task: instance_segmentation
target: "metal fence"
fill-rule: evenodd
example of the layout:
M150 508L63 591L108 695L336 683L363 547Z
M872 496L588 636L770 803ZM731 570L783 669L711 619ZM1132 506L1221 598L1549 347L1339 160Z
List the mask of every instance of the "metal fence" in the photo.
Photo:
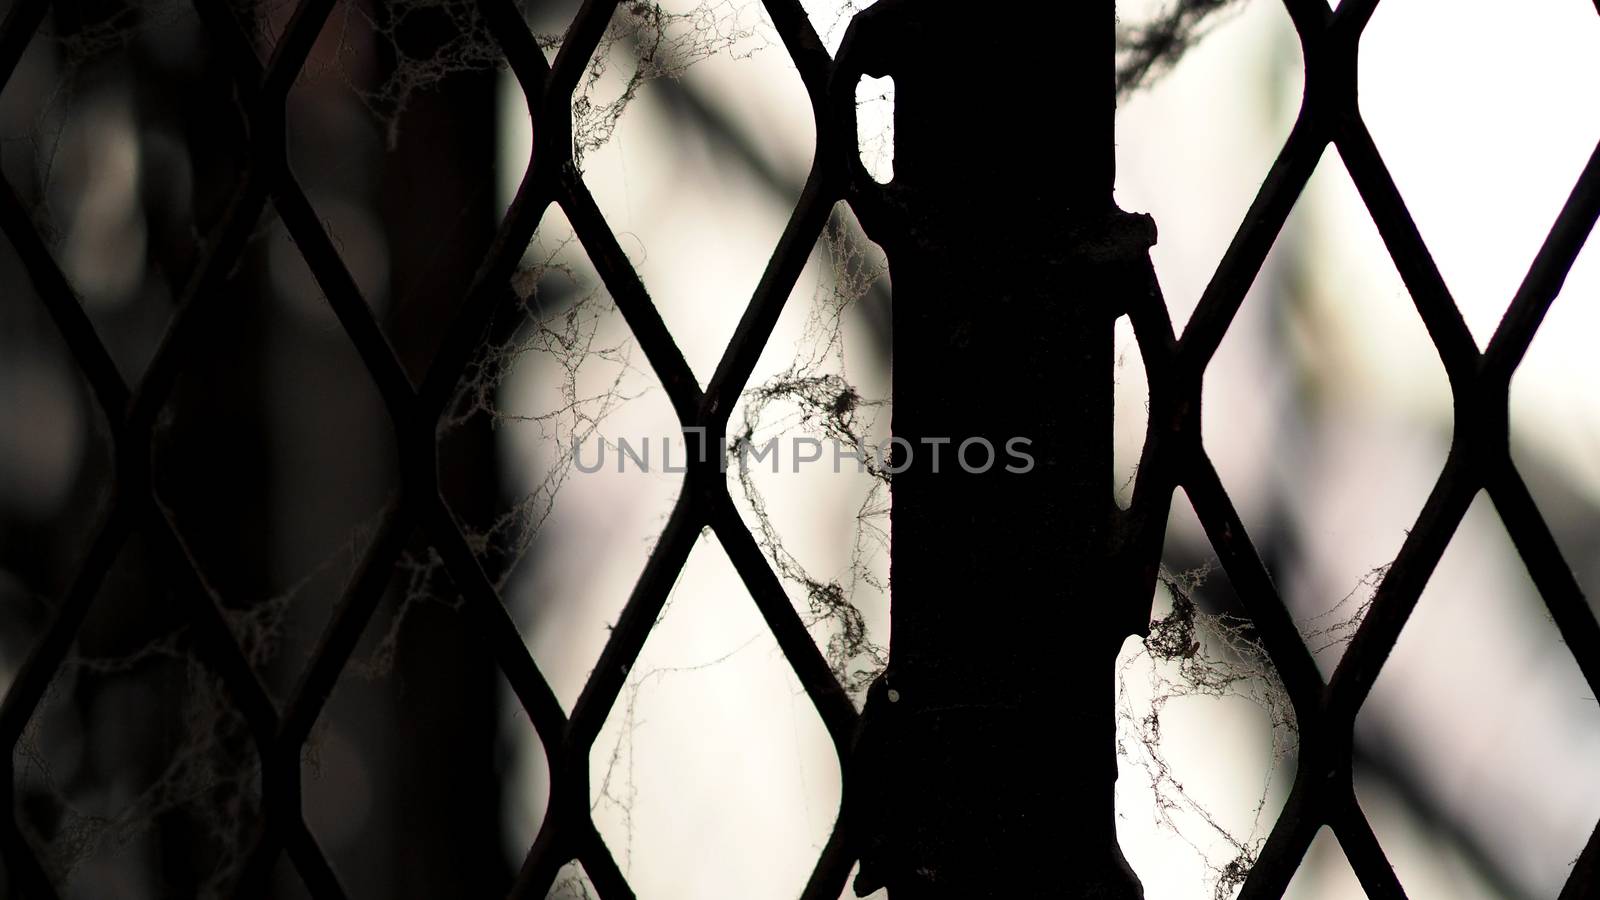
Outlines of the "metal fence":
M248 112L249 159L152 363L138 384L126 384L14 190L0 187L0 221L114 432L115 495L50 626L24 663L0 707L0 746L5 746L0 843L13 882L29 897L55 893L17 823L13 751L68 651L112 562L135 529L155 534L201 653L249 724L261 765L262 818L240 886L260 885L285 853L314 897L346 895L301 811L301 753L413 533L423 533L463 596L462 609L525 708L548 755L552 786L547 816L514 884L516 896L544 896L568 861L579 860L600 895L611 900L635 895L591 819L589 754L698 536L707 528L718 538L827 728L845 771L846 804L802 897L838 898L865 841L852 788L881 774L856 750L861 717L834 676L734 503L713 451L692 462L680 497L570 717L564 713L440 492L437 427L497 310L518 302L508 286L522 254L550 203L560 206L631 329L685 429L702 429L706 447L721 447L730 415L836 202L869 205L883 196L859 167L853 123L854 84L864 70L848 36L839 59L831 58L797 0L767 0L765 7L805 84L818 123L818 148L810 177L731 342L705 389L701 389L573 163L571 98L619 2L586 1L549 63L512 0L481 0L481 11L527 98L536 138L530 168L431 366L418 383L409 378L287 162L285 100L336 0L304 0L263 64L225 3L197 2L211 40L224 49ZM1511 459L1507 408L1511 377L1600 213L1600 149L1592 156L1492 340L1479 352L1361 118L1357 102L1357 44L1378 0L1346 0L1333 11L1321 0L1284 0L1304 47L1307 86L1299 119L1183 334L1178 336L1152 278L1118 300L1134 325L1150 384L1150 427L1130 510L1106 513L1117 549L1100 562L1130 572L1121 623L1139 619L1138 591L1151 588L1172 491L1185 490L1292 699L1302 743L1292 792L1239 896L1280 897L1320 827L1330 826L1370 897L1406 896L1355 798L1352 760L1354 719L1470 502L1481 489L1492 499L1588 684L1600 694L1600 628ZM1331 680L1323 681L1201 442L1201 379L1298 197L1329 144L1339 152L1370 211L1447 371L1456 409L1453 445L1438 481ZM234 637L184 541L154 497L149 450L158 413L222 302L220 289L269 203L286 226L384 399L399 449L403 485L283 709L270 699ZM0 29L0 86L10 79L51 0L19 0ZM1567 881L1561 900L1600 896L1600 835L1597 828ZM1110 71L1087 88L1110 108ZM1024 27L1031 11L1016 4L1004 13ZM949 81L968 78L950 58Z

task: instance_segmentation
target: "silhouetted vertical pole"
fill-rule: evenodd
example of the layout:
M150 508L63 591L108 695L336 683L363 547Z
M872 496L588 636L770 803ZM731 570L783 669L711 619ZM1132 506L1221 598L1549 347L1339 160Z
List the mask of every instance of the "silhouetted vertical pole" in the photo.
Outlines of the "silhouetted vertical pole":
M889 668L871 692L851 779L851 801L863 855L859 890L887 884L892 900L1142 896L1117 846L1114 823L1114 659L1136 615L1108 593L1112 499L1113 324L1154 239L1148 219L1122 214L1114 204L1114 0L1043 4L1003 0L977 5L888 0L866 15L855 48L867 73L895 78L895 175L867 229L888 253L893 289L893 430L905 469L892 479L892 636Z
M512 880L502 840L502 787L496 765L499 688L494 663L464 616L424 606L414 612L397 661L394 735L371 735L390 745L375 749L388 768L392 857L383 861L393 896L418 898L502 896ZM437 348L438 337L450 327L494 233L498 211L492 195L496 156L495 71L458 72L412 98L399 123L399 145L385 158L380 203L391 259L389 325L402 361L419 381ZM495 434L484 416L443 433L438 448L440 485L454 515L471 530L486 530L501 502ZM400 28L396 50L414 60L425 59L453 40L488 38L469 33L453 13L427 28ZM405 2L385 0L384 14L398 20L408 14ZM492 561L485 563L492 579L501 575Z

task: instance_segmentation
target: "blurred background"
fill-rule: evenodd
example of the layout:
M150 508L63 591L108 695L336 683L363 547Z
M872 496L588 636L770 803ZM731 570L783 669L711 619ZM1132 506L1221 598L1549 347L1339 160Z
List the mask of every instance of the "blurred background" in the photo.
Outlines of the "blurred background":
M1207 374L1205 444L1326 675L1444 464L1453 416L1443 368L1336 152L1326 153ZM157 492L269 693L283 704L400 481L394 443L378 393L271 206L230 278L213 333L164 408L152 458ZM498 317L439 435L446 496L556 693L570 711L666 519L682 479L662 466L661 442L679 439L673 411L559 210L549 210L512 285L525 304ZM1461 526L1358 720L1358 796L1410 896L1553 899L1600 814L1600 708L1559 638L1493 509L1481 496ZM57 2L0 96L0 165L126 379L144 371L236 183L246 144L227 55L182 0ZM352 0L337 6L289 100L290 165L412 377L424 372L526 168L532 134L525 101L469 2ZM595 823L641 898L792 898L803 884L838 814L839 766L825 731L717 541L700 539L591 757ZM759 4L745 0L625 3L581 87L573 124L585 180L701 383L710 376L799 195L815 142L806 92ZM134 534L13 757L20 822L64 897L172 897L231 893L260 795L248 730L204 665L145 536ZM455 589L419 536L315 730L303 765L307 821L353 897L475 896L503 892L538 830L549 789L542 748L502 677L457 614ZM1582 0L1383 0L1362 41L1362 114L1480 347L1494 328L1600 135L1600 16ZM1130 638L1119 664L1119 835L1152 900L1232 896L1226 867L1260 848L1293 779L1294 743L1271 672L1227 631L1238 602L1181 494L1169 526L1157 616L1181 593L1206 613L1205 664L1239 676L1221 696L1204 695ZM1235 0L1209 16L1171 69L1124 97L1118 115L1118 204L1158 222L1154 262L1176 325L1183 326L1291 127L1302 90L1300 46L1276 0ZM9 241L0 241L0 686L4 689L69 587L110 497L110 433ZM871 441L889 434L888 282L881 255L841 206L797 287L732 422L755 440L826 435L842 421L817 403L847 387L859 397L844 426ZM879 666L887 633L888 491L871 473L786 467L730 475L740 507L841 678L860 682ZM1600 589L1600 372L1590 345L1600 326L1600 253L1590 241L1515 379L1511 411L1513 455L1587 595ZM1144 434L1144 373L1127 323L1119 327L1117 485L1125 500ZM1299 870L1294 898L1362 897L1334 838L1324 832ZM881 178L892 173L892 82L860 88L864 162ZM264 59L289 19L288 0L231 2ZM552 52L577 2L526 0L524 15ZM856 4L813 0L805 7L832 49ZM650 471L616 465L616 441L653 444ZM1158 18L1167 4L1123 1L1127 28ZM584 897L587 876L573 864L552 896ZM273 876L276 896L304 893L286 861Z

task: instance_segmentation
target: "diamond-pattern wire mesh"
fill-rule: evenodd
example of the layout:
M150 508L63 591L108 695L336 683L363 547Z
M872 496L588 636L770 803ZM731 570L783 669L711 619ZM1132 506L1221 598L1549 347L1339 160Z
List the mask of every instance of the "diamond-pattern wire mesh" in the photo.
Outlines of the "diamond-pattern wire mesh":
M0 746L5 747L0 846L13 877L32 896L54 893L17 824L12 753L123 543L140 526L155 534L196 629L198 649L225 683L250 728L261 760L263 819L240 885L258 885L285 852L314 897L345 895L300 812L300 753L413 531L423 531L464 596L463 610L487 644L547 749L553 782L549 811L512 891L517 896L543 896L564 864L577 859L606 900L635 896L590 818L588 754L697 537L708 526L719 539L824 722L851 781L850 748L858 717L740 516L713 459L692 466L679 499L570 717L566 716L440 495L435 457L437 424L497 308L516 302L509 280L546 207L558 203L625 317L685 428L700 428L714 447L835 202L859 200L870 189L853 163L856 137L833 111L855 93L844 66L829 56L798 0L763 0L804 82L819 124L817 153L803 193L708 387L700 388L585 185L570 149L572 96L619 0L588 0L549 63L511 0L480 0L487 22L525 93L536 136L531 164L433 364L418 386L408 378L288 165L284 141L285 100L336 0L304 0L264 66L225 3L197 0L210 37L224 47L249 110L250 161L153 361L138 385L126 385L10 185L0 184L0 221L113 429L117 463L116 490L55 619L26 660L0 706ZM1150 428L1127 520L1142 543L1160 542L1173 489L1185 490L1289 692L1302 739L1292 792L1239 896L1280 897L1319 828L1330 825L1367 893L1402 898L1402 889L1355 798L1351 757L1354 718L1473 497L1487 490L1589 685L1600 695L1600 628L1510 457L1508 411L1510 379L1600 213L1600 147L1590 159L1486 350L1479 352L1359 114L1356 98L1357 44L1379 0L1346 0L1334 11L1319 0L1284 0L1304 47L1308 85L1298 121L1180 339L1156 286L1127 301L1150 383ZM1329 143L1339 151L1415 303L1448 374L1456 405L1455 437L1444 469L1331 680L1323 682L1201 443L1200 403L1203 375L1292 208ZM397 437L403 472L402 497L390 507L283 710L277 710L252 671L175 528L155 500L148 471L152 427L192 348L207 339L207 317L221 300L219 289L269 202L293 238L381 393ZM9 81L50 0L20 0L0 28L0 89ZM801 896L838 898L853 863L842 816ZM1593 896L1600 887L1599 826L1566 881L1561 900Z

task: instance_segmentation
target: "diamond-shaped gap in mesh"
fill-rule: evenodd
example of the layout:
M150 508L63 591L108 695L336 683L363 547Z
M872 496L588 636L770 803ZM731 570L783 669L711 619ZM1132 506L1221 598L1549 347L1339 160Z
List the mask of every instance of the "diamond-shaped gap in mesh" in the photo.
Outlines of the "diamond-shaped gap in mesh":
M787 210L815 156L815 131L810 102L795 65L785 49L763 4L677 0L677 5L687 9L702 8L698 19L718 22L712 33L719 35L720 47L708 44L698 51L705 58L684 70L681 80L683 97L671 93L665 105L675 115L698 120L705 135L717 135L711 141L713 153L722 153L729 162L751 170L763 165L775 170L758 177L766 200Z
M830 55L836 55L853 16L858 12L872 5L870 0L800 0L800 5L805 11L815 32L822 41Z
M1529 0L1510 15L1490 7L1463 7L1458 14L1441 18L1426 0L1380 3L1363 35L1360 59L1362 113L1406 203L1480 347L1484 347L1600 136L1600 122L1585 113L1600 104L1600 61L1591 50L1600 43L1600 20L1591 4L1575 0ZM1496 51L1487 58L1480 50L1492 46Z
M1298 737L1289 700L1226 573L1221 568L1187 499L1179 491L1173 498L1148 640L1129 636L1117 658L1118 840L1149 896L1202 900L1217 895L1217 884L1231 865L1250 868L1288 795Z
M1453 426L1453 401L1443 367L1415 307L1337 155L1325 154L1291 215L1262 272L1206 374L1203 422L1207 451L1325 675L1330 675L1386 568L1406 537L1445 463Z
M1600 239L1591 235L1512 379L1509 408L1512 458L1586 597L1600 598L1600 454L1595 454L1596 436L1600 434L1600 372L1594 364L1593 336L1600 327L1591 298L1600 296Z
M522 865L545 820L551 788L551 775L547 753L528 715L502 673L497 668L497 699L499 714L496 738L495 769L500 781L502 804L500 815L504 855L513 869Z
M544 0L522 10L525 21L542 46L547 48L547 56L552 59L583 4L582 0Z
M719 544L708 538L694 548L590 755L594 822L638 895L674 900L720 896L759 898L794 897L806 882L837 818L841 785L838 759L824 726Z
M601 46L603 73L589 107L576 100L576 138L585 183L693 372L705 383L714 370L800 196L814 145L814 123L809 101L793 64L779 46L768 46L771 27L760 4L700 3L713 15L709 33L689 32L675 39L670 33L686 24L668 25L669 39L661 47L625 39ZM625 111L592 105L607 97L624 96L630 74L654 67L684 68L680 78L651 77L639 83ZM637 53L649 49L658 61L638 70ZM638 14L629 5L618 11L619 21Z
M498 338L479 352L440 431L441 471L484 472L484 460L492 461L501 485L493 491L445 478L444 495L490 578L498 584L533 653L565 707L571 709L663 527L682 486L689 444L667 397L622 316L585 257L559 208L549 209L512 284L524 302L494 328Z
M1317 833L1283 895L1286 900L1345 900L1367 896L1332 830L1324 825Z
M529 831L528 816L536 814L525 797L512 797L514 779L523 749L518 730L531 727L524 716L509 716L502 698L511 691L487 647L461 608L462 600L436 552L420 532L411 536L391 577L389 587L314 725L301 753L302 807L306 822L351 897L438 896L487 896L505 893L527 847L511 848L511 838Z
M893 182L894 130L894 108L895 88L892 76L883 78L863 77L856 86L857 128L856 137L861 163L873 180L881 185Z
M853 887L853 883L859 872L859 862L852 866L844 889L840 895L839 900L858 900L857 895ZM888 900L887 888L879 888L859 900Z
M1281 3L1253 3L1215 16L1203 39L1186 51L1174 69L1121 100L1117 116L1117 203L1124 209L1153 215L1161 236L1151 252L1176 329L1181 332L1290 132L1300 100L1303 69L1299 41ZM1143 21L1159 11L1153 3L1149 9L1119 9L1126 23Z
M18 822L57 891L69 896L157 895L232 895L260 818L259 760L249 727L235 708L234 697L202 659L185 612L187 604L173 592L167 553L136 534L118 555L68 653L30 719L13 754Z
M623 112L640 96L640 88L655 82L682 79L697 65L716 58L747 59L779 44L762 5L731 0L645 0L616 5L584 65L572 102L574 151L581 165L588 153L611 143ZM540 4L524 13L539 44L555 59L573 28L592 35L595 24L592 19L576 20L581 4L575 0L557 0ZM750 139L769 144L781 153L793 153L793 146L782 136L755 135ZM757 105L750 108L757 116L771 114ZM747 66L737 77L751 77ZM802 94L800 109L809 109Z
M304 881L287 854L280 854L271 874L267 895L280 900L312 900L312 896Z
M325 23L307 63L289 92L286 113L288 161L319 220L414 382L419 382L456 320L474 276L488 252L504 208L494 199L503 152L496 131L498 82L506 61L476 5L449 3L402 4L375 11L351 3L338 5Z
M1114 335L1116 368L1114 394L1114 496L1119 506L1126 509L1131 500L1146 436L1149 411L1149 392L1148 377L1130 320L1126 315L1117 319Z
M1460 830L1508 880L1532 896L1556 895L1600 815L1600 774L1591 763L1600 749L1600 709L1554 625L1487 496L1480 493L1455 534L1358 717L1356 733L1360 744L1398 775L1447 827ZM1396 870L1409 885L1407 863L1396 858ZM1384 823L1374 821L1379 838L1389 845ZM1369 780L1358 767L1358 791Z
M0 237L0 282L15 290L0 307L0 698L4 695L22 663L48 625L54 608L61 602L82 570L111 499L110 481L114 466L110 432L104 415L53 320L33 295L9 244Z
M529 111L527 94L511 69L509 65L498 73L496 80L496 128L498 137L496 159L495 209L497 217L503 219L532 164L533 140L533 122Z
M599 894L581 863L576 860L572 860L562 867L546 896L546 900L598 900Z
M1542 896L1506 879L1506 870L1487 864L1483 847L1472 843L1469 836L1438 816L1416 792L1417 785L1380 766L1369 755L1357 764L1357 793L1363 814L1367 817L1410 897L1448 897L1466 900L1498 900L1505 897Z
M270 59L281 40L287 32L287 27L296 10L305 0L229 0L224 5L228 7L243 39L243 45L252 48L260 60ZM354 0L344 0L333 7L332 18L361 15ZM330 55L325 41L320 41L312 53L312 60Z
M232 304L212 320L213 327L181 375L159 421L151 457L157 496L228 614L230 626L272 696L285 700L306 664L306 657L374 537L400 485L392 425L372 379L279 222L266 228L264 252L255 253L229 286Z
M404 835L405 840L450 840L449 850L433 853L421 878L443 890L495 889L518 867L542 824L549 790L542 746L498 668L487 691L501 708L493 735L479 733L456 742L463 758L489 765L498 805L486 801L492 794L479 785L477 801L432 797L414 803L403 775L405 753L395 754L388 738L407 726L392 721L406 704L405 672L393 668L380 676L361 666L378 649L368 644L357 667L344 677L302 753L303 807L308 826L353 897L388 897L405 894L409 883L389 872L396 867L382 853L403 830L422 830L421 836ZM500 838L492 847L464 847L465 840L451 840L450 833L462 827L486 839ZM440 818L419 815L414 806L440 807ZM413 775L417 783L457 780ZM458 764L438 759L455 773Z
M492 236L484 227L501 220L529 161L529 148L514 137L527 131L527 107L521 89L475 8L449 4L423 4L376 13L341 6L328 18L305 69L287 96L288 152L291 166L320 224L415 381L419 379ZM438 233L426 234L407 205L394 202L397 195L432 204L435 212L421 217ZM499 138L488 142L468 135L443 134L453 115L461 128ZM443 179L428 166L452 160L472 168L440 169L456 173ZM429 48L418 31L423 25L440 30ZM442 108L432 93L441 92L461 109Z
M231 71L224 56L217 53L191 4L177 0L158 0L119 12L111 5L48 12L0 97L0 169L32 217L36 235L72 287L124 378L133 381L144 371L199 260L205 236L216 226L236 188L246 155L244 127L232 89ZM27 284L19 277L6 284Z
M728 425L728 487L742 516L840 680L859 704L868 683L884 665L888 633L889 485L882 463L890 435L890 290L886 258L881 248L866 238L847 204L839 203L756 364Z

